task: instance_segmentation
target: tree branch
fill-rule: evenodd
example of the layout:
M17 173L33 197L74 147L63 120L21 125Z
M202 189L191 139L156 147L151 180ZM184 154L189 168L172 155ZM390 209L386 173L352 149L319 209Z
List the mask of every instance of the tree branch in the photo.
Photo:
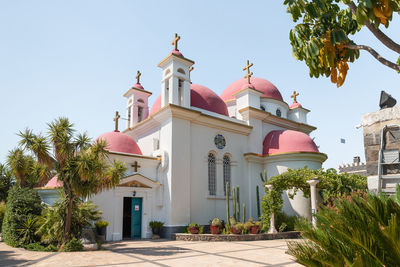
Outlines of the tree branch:
M365 21L365 26L373 33L376 38L382 42L385 46L394 51L400 54L400 45L395 42L384 33L380 30L374 27L369 21ZM350 8L353 14L356 15L357 13L357 7L352 0L348 5Z
M399 72L400 72L400 65L398 65L384 58L379 54L372 48L368 46L364 45L344 45L345 48L356 50L363 50L367 51L380 62L386 66L391 68Z

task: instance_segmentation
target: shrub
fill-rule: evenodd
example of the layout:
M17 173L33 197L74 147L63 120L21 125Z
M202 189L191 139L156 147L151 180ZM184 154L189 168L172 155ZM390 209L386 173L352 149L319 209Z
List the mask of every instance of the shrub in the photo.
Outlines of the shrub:
M38 242L34 242L36 243L31 243L29 244L25 247L27 250L34 251L52 252L53 252L57 251L57 247L53 245L45 246Z
M254 225L253 223L248 221L249 222L245 222L243 225L243 231L244 233L248 233L249 232L251 227Z
M65 252L82 251L83 249L83 245L80 240L79 240L74 237L68 242L64 245L63 251Z
M194 223L189 224L189 227L195 227L199 228L199 226L196 222L192 222Z
M3 223L2 228L2 237L5 242L9 245L14 246L21 246L20 234L18 230L23 228L23 225L29 215L35 216L40 215L42 210L41 201L40 197L35 190L28 188L22 188L18 186L14 186L14 187L10 189L9 194L7 200L7 205Z
M302 235L305 239L301 241L288 243L289 250L289 254L293 255L302 264L308 266L399 266L400 258L400 186L398 186L395 198L390 198L384 195L368 195L352 194L352 196L343 197L337 200L334 207L322 207L316 215L317 223L316 227L306 220L299 220L296 225L297 229L302 231Z
M106 227L110 224L108 222L104 220L99 220L101 221L97 221L95 224L97 228L101 228Z
M289 216L282 212L278 212L275 216L275 224L278 229L279 232L288 231L294 231L295 229L295 224L298 218L297 216Z
M6 209L6 205L4 201L1 201L0 204L0 231L1 233L2 225L2 224L4 217Z
M68 202L62 194L60 199L51 206L46 207L43 211L39 221L40 226L37 232L41 237L41 241L46 244L62 244L65 224L65 214L66 206ZM71 237L80 238L83 227L90 226L92 222L100 219L101 211L97 210L97 206L91 202L83 202L79 198L75 198L73 202L71 233Z
M31 243L33 243L38 240L38 236L36 235L38 218L31 214L29 214L22 223L19 229L17 229L18 232L20 236L20 241L21 245L27 245Z
M150 228L154 229L157 228L162 228L164 224L163 222L157 221L150 221L149 224Z
M222 224L222 221L217 217L213 219L211 223L212 226L220 226L221 228Z

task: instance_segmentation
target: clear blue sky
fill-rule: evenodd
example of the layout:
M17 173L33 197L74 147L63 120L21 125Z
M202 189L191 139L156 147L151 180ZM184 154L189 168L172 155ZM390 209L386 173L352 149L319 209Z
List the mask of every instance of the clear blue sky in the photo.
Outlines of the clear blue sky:
M323 167L336 167L340 164L351 162L353 156L360 155L364 158L362 130L354 127L361 122L361 114L377 110L380 90L386 90L400 101L399 81L400 75L377 62L367 53L361 51L361 59L350 66L350 70L344 87L338 88L326 78L314 79L309 78L307 66L293 58L288 36L293 24L281 1L149 1L98 1L17 1L1 0L0 5L0 162L4 162L8 151L17 145L18 137L14 134L28 126L37 132L46 132L46 124L59 116L65 116L75 123L76 130L85 131L94 138L104 132L113 130L113 117L116 109L125 115L125 100L122 95L135 81L135 75L138 68L143 73L141 81L146 90L153 92L151 104L160 93L161 72L156 64L172 50L171 41L175 31L181 35L180 50L185 56L196 62L192 77L193 82L205 85L220 94L227 85L243 76L242 68L247 58L254 63L253 73L269 80L278 87L286 101L291 103L290 96L294 89L300 93L299 102L310 110L309 123L319 128L311 134L321 151L328 154L329 158ZM385 56L395 61L397 56L375 41L371 33L364 31L356 35L356 43L371 45ZM400 20L397 14L389 30L385 30L395 41L400 42ZM346 139L346 144L340 144L340 138Z

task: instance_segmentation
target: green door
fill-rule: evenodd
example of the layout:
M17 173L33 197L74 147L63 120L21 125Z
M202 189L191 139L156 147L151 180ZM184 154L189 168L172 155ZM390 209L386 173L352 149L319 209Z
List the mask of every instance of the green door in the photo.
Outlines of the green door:
M142 198L132 198L132 208L131 227L131 238L141 238L141 233L142 213Z

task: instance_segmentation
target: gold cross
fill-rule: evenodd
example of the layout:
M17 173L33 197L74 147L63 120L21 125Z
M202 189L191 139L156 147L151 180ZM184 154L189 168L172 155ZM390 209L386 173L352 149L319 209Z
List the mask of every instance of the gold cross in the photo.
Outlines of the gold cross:
M136 77L137 80L137 84L140 84L140 79L141 73L138 69Z
M299 96L299 92L298 94L296 91L294 91L292 96L290 97L294 99L294 102L297 102L297 96Z
M140 164L139 166L137 161L135 161L133 165L130 165L134 168L134 172L137 172L139 170L137 169L141 167Z
M174 49L177 50L178 50L178 41L180 40L180 36L176 33L175 34L174 39L172 43L173 46L174 44Z
M193 71L194 67L192 65L189 69L189 72Z
M115 122L115 131L118 131L118 121L120 118L119 112L117 111L116 110L115 118L113 119Z
M247 78L249 85L250 83L250 79L253 74L254 73L250 72L250 67L254 66L253 65L253 63L249 63L249 60L247 60L247 64L246 65L243 69L243 71L247 71L247 72L244 78Z

